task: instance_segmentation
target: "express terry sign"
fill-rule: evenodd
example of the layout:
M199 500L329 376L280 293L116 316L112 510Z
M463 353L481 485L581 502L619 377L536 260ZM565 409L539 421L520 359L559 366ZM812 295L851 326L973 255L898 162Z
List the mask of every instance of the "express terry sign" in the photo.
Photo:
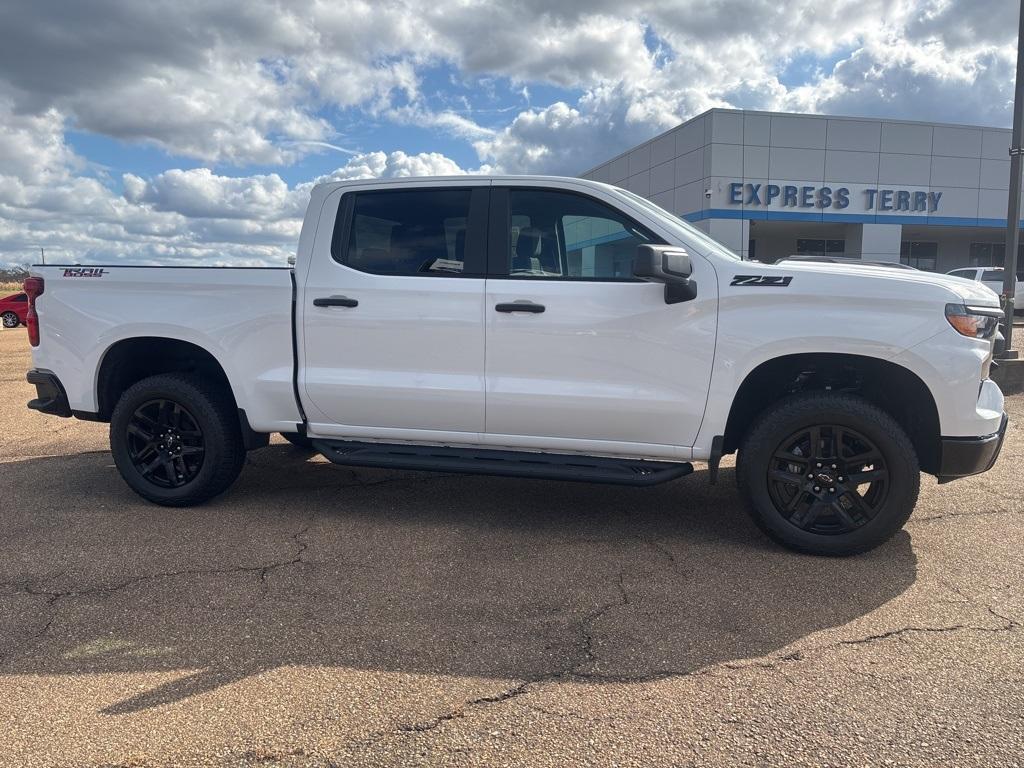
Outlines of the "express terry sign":
M728 186L728 203L751 207L780 207L830 209L846 209L853 203L859 210L878 211L934 212L938 210L942 192L916 190L864 188L854 197L848 187L804 186L731 182Z

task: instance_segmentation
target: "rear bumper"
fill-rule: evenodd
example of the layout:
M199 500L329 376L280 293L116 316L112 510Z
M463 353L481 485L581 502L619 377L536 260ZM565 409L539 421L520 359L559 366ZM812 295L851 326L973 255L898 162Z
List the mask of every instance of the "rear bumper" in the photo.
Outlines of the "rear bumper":
M50 371L39 369L33 369L28 372L26 378L28 382L36 386L37 397L27 403L28 408L44 413L64 417L71 417L72 413L66 393L62 384L55 374Z
M942 438L940 466L937 476L940 483L948 482L959 478L977 474L987 471L995 464L1003 444L1008 423L1008 416L1003 413L999 429L995 433L979 437L955 438Z

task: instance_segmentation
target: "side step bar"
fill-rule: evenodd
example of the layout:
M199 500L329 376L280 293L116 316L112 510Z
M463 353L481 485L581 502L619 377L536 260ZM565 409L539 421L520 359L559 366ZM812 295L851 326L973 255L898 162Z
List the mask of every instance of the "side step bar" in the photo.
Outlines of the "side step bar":
M576 455L464 448L355 442L313 438L312 446L333 463L350 466L463 473L642 486L651 486L693 473L692 463L682 463L621 459Z

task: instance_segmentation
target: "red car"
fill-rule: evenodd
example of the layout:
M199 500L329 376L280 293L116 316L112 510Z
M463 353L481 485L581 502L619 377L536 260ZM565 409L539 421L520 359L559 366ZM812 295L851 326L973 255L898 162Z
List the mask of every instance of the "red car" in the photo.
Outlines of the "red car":
M0 319L4 328L16 328L19 324L24 325L27 323L28 302L26 294L22 292L0 299Z

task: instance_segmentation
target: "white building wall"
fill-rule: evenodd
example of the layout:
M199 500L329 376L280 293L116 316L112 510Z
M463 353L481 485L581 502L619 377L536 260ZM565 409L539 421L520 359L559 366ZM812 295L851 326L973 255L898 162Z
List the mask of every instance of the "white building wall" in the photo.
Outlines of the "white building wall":
M750 236L758 241L757 258L778 250L794 250L793 230L773 234L773 222L844 224L847 253L868 259L899 260L901 236L908 227L944 228L940 237L931 230L928 239L939 242L939 268L966 264L970 236L958 236L957 229L1004 226L1009 172L1009 130L901 121L714 109L586 172L584 177L621 185L692 221L712 223L701 226L738 252L745 253ZM784 190L787 186L798 191L796 198L780 192L766 203L769 189ZM924 210L911 210L921 194L929 196ZM837 191L845 190L846 205L838 205Z
M861 229L860 256L863 260L899 262L900 254L902 225L876 224L862 224Z

